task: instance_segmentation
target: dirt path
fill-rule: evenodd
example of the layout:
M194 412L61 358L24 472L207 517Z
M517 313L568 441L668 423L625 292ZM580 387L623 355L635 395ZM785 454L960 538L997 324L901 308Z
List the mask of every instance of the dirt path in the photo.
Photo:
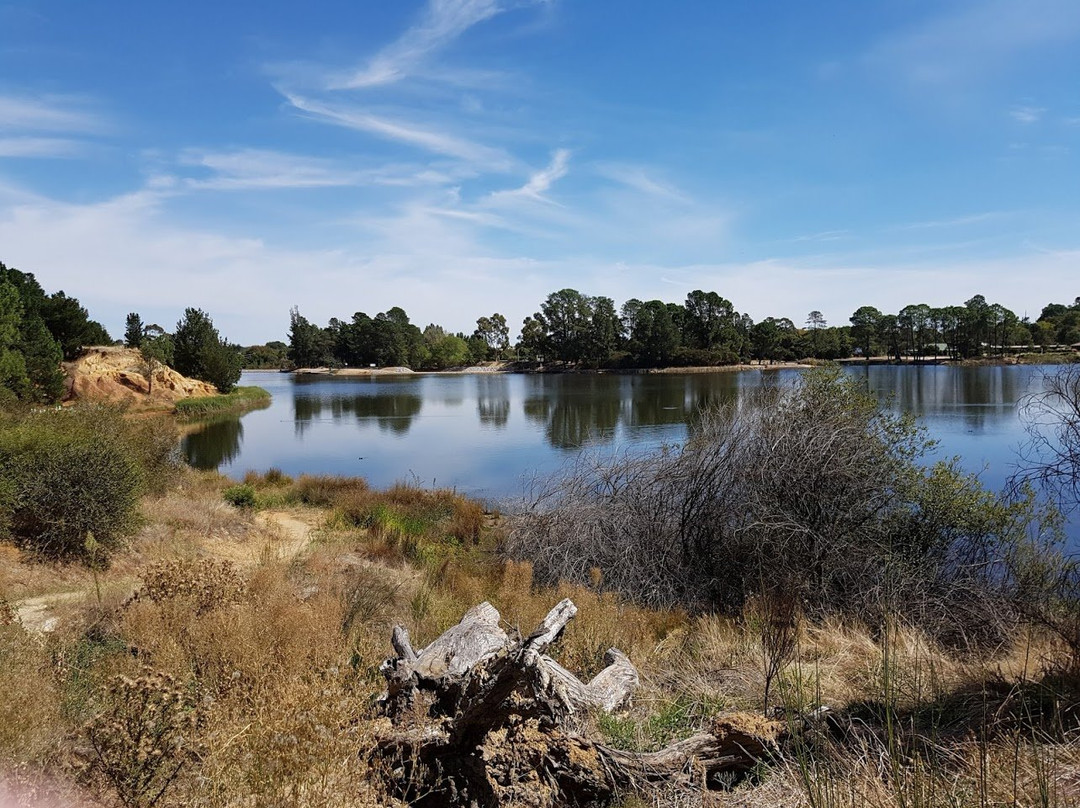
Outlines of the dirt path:
M304 550L310 543L312 539L312 532L315 526L310 522L300 518L297 514L286 511L263 511L256 515L257 520L265 526L275 528L282 534L282 541L273 548L279 558L287 558L294 557Z
M81 591L69 591L38 596L17 601L13 604L17 619L28 632L35 633L47 633L53 630L58 622L58 618L52 614L52 609L56 606L77 601L85 597L87 592Z
M259 538L266 541L253 540L244 542L208 543L212 556L226 559L245 566L256 564L268 553L281 561L297 557L310 543L315 525L295 512L285 511L266 511L256 514L256 520L263 529ZM18 600L13 605L17 619L28 632L39 634L49 633L55 629L59 621L57 611L60 607L80 601L90 595L90 590L81 589L57 592Z

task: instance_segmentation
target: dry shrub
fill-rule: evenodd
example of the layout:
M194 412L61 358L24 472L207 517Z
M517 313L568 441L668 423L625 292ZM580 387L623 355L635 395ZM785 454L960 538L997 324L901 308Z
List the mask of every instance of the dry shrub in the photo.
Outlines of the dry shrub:
M49 654L42 643L23 629L16 620L0 621L0 724L0 768L9 768L16 763L42 761L53 754L66 727L60 708L60 697L54 682Z
M182 599L190 601L195 614L200 615L218 606L240 601L244 595L245 582L233 563L211 559L202 559L197 561L177 560L159 562L149 567L143 574L143 584L138 594L156 603L171 599Z
M160 497L143 500L142 516L151 523L140 533L140 538L147 539L174 553L178 548L195 551L199 544L210 538L238 540L247 536L254 524L250 514L231 507L222 500L221 489L225 478L205 473L188 472L183 477L181 484Z
M1044 743L1024 740L986 744L973 739L948 748L940 747L935 752L940 756L924 755L897 760L868 747L861 752L837 749L819 758L800 756L766 777L763 785L739 791L716 803L725 806L787 805L814 808L956 808L963 806L1041 806L1045 808L1073 808L1080 800L1080 752L1076 744Z
M184 802L195 805L363 805L366 786L360 753L367 742L367 709L379 686L372 672L385 654L388 613L395 595L370 572L349 568L336 570L326 550L315 556L317 569L270 560L253 570L240 598L229 605L200 612L185 598L141 599L130 606L123 623L124 636L155 666L187 681L206 713L199 736L200 764L177 785Z
M138 677L116 676L99 693L96 716L83 728L93 750L93 768L110 783L122 803L130 808L149 808L157 803L195 752L193 746L198 720L196 706L175 679L165 674L147 669Z
M248 470L243 477L243 483L249 485L256 487L279 487L292 485L293 480L280 469L273 467L261 474L254 470Z
M604 584L645 605L665 607L675 604L734 615L764 586L787 586L810 617L840 614L877 622L895 614L954 644L987 647L1003 643L1015 627L1016 613L1010 598L1008 559L1046 525L1030 500L1014 503L997 498L948 463L925 470L917 461L929 445L925 435L906 418L884 411L856 380L838 370L807 372L795 386L768 388L702 415L683 446L646 453L581 458L563 474L541 483L513 517L504 549L510 557L533 561L538 581L551 586L563 579L586 585L595 567L603 572Z

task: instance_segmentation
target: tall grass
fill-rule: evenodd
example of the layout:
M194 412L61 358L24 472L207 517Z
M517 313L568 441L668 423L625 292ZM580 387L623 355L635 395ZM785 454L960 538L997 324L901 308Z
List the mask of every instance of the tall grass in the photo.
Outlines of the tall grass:
M188 420L197 420L242 413L255 409L269 407L272 396L262 388L254 386L236 387L232 392L222 395L181 399L176 402L175 411L178 416Z
M371 707L384 685L377 667L389 653L389 631L401 622L420 647L457 622L468 607L487 599L500 610L506 629L530 630L560 597L572 597L580 611L550 653L584 679L600 670L607 647L622 648L641 670L642 685L629 711L613 717L581 716L581 729L622 748L651 750L696 732L723 710L761 710L767 686L770 711L790 721L795 740L786 757L728 793L647 795L628 805L809 806L820 808L1033 805L1060 807L1078 804L1077 687L1073 674L1054 665L1061 649L1035 629L995 652L951 652L898 620L867 627L852 618L803 619L782 603L752 602L736 617L643 607L608 589L597 570L586 583L545 584L535 578L533 564L500 558L501 519L455 493L400 485L381 492L348 478L289 477L274 471L245 478L263 512L280 509L317 527L312 543L293 558L259 551L274 541L269 512L259 517L223 502L226 479L188 473L181 487L145 503L147 525L102 576L106 593L131 580L136 597L89 598L47 639L31 636L9 617L0 631L0 776L31 766L91 796L116 794L108 769L88 752L86 727L142 715L107 695L115 677L154 677L182 695L182 709L167 720L197 717L182 736L192 753L164 793L160 805L225 806L383 805L366 757L383 726ZM110 765L112 773L139 772L120 744ZM807 718L822 704L832 708L827 717Z

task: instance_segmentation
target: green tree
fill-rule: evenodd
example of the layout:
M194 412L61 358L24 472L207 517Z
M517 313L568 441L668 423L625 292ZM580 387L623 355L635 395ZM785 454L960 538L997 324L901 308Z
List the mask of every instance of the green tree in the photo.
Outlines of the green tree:
M547 326L542 313L536 313L532 316L524 319L518 342L518 352L521 358L537 361L546 358L550 358L550 350Z
M111 338L101 324L90 319L87 311L76 298L68 297L62 290L44 299L41 305L41 315L49 331L59 343L65 359L70 361L76 357L84 346L112 344Z
M52 337L41 317L35 315L24 319L21 331L20 347L30 384L29 399L44 403L56 402L63 394L65 387L65 375L61 367L63 356L59 343Z
M138 313L132 312L127 315L125 325L125 332L124 337L125 345L130 348L139 348L142 343L144 335L144 325L141 317Z
M20 326L22 322L22 303L17 287L5 280L0 280L0 384L10 398L25 398L30 386L23 355L18 349L20 341Z
M617 347L622 337L621 322L611 298L601 296L589 298L590 314L590 324L586 340L585 357L598 363L606 362Z
M17 337L6 349L12 353L2 362L7 369L2 375L10 380L12 393L18 388L18 397L29 401L52 402L59 398L64 388L64 375L60 366L63 357L58 343L42 319L41 312L47 301L45 293L32 274L8 268L0 262L0 283L7 283L16 290L18 300ZM11 300L7 304L10 310Z
M669 305L656 299L642 304L637 313L634 331L631 336L632 352L636 354L639 362L647 366L666 366L670 363L680 343L680 332Z
M293 307L290 311L289 345L287 356L294 366L298 368L323 366L329 363L331 347L330 337L320 328L314 325L301 315L297 307ZM368 318L360 312L353 318L361 317ZM361 364L357 358L349 364Z
M548 343L558 359L568 362L576 362L585 359L592 314L589 299L576 290L568 288L549 294L540 309L547 327Z
M806 324L810 331L810 338L812 355L816 357L820 356L820 351L818 343L818 332L827 326L825 318L820 311L814 310L809 313Z
M883 314L876 308L872 306L863 306L856 310L850 318L852 339L861 350L865 358L868 362L873 352L874 341L877 333L878 326Z
M187 308L183 317L177 324L173 338L174 366L179 373L212 383L223 393L229 392L240 377L240 351L221 338L209 315L200 309Z
M440 370L456 367L460 367L468 363L471 357L468 342L457 335L444 335L435 340L431 346L429 364L433 369Z
M476 333L486 344L488 348L488 354L496 360L502 359L509 346L509 329L504 315L495 313L489 317L478 317Z

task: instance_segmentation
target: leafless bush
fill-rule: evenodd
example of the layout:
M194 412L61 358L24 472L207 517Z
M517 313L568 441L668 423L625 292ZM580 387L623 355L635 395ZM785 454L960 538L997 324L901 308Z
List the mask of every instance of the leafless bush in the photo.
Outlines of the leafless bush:
M243 596L245 585L244 579L231 562L204 559L196 561L174 560L155 563L143 573L143 585L138 595L157 603L172 599L182 598L192 602L195 614L202 614L218 606L236 602Z
M1080 506L1080 364L1059 366L1056 370L1044 373L1042 377L1042 389L1025 397L1020 403L1020 413L1028 435L1028 440L1022 448L1018 472L1012 479L1012 486L1019 487L1026 483L1039 486L1052 496L1063 511L1070 512Z
M1001 596L1003 546L1021 540L1027 527L1019 510L1011 509L948 464L926 471L916 462L931 444L907 417L883 411L855 379L833 370L809 372L793 386L768 388L703 414L684 445L653 454L626 454L604 461L592 457L539 487L513 519L506 546L510 556L532 560L538 580L589 582L591 567L602 569L604 584L649 605L685 604L737 614L764 582L786 581L808 613L844 612L870 619L897 608L912 620L954 640L992 639L1006 629Z
M152 671L147 671L138 677L117 676L102 690L100 710L84 729L94 752L93 765L112 785L122 803L130 808L149 808L160 800L192 753L190 739L195 727L197 714L187 695L170 676Z

